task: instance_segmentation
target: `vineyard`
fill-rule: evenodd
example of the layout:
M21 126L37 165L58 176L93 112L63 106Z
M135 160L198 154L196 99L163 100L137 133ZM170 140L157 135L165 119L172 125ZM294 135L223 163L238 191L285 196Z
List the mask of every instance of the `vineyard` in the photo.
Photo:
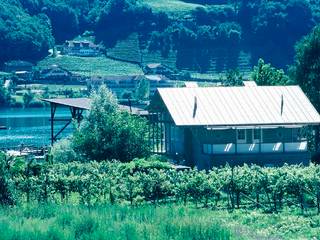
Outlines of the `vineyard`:
M35 200L39 202L67 202L71 200L81 204L92 205L102 203L126 203L132 205L137 205L145 203L156 204L175 202L186 204L191 203L197 206L221 209L250 208L262 209L268 212L278 212L287 207L300 209L301 213L310 211L320 214L320 167L313 165L308 167L296 166L286 166L279 168L265 168L256 166L228 167L213 169L207 172L198 170L176 171L167 163L153 160L136 160L130 163L108 162L103 162L56 164L39 164L6 158L1 165L9 171L0 175L8 177L2 181L7 183L8 197L1 196L2 203L13 203L29 202Z
M65 164L57 163L40 162L30 159L14 158L1 155L0 180L0 205L14 205L8 208L3 207L1 212L4 217L0 218L0 239L34 239L59 234L56 239L84 239L89 236L100 236L99 239L106 239L102 236L113 236L108 239L209 239L209 236L214 236L218 239L250 239L262 239L261 236L279 236L284 239L311 239L319 236L318 228L320 227L319 209L320 199L320 167L315 165L304 166L284 166L280 168L270 168L251 166L215 168L209 171L188 170L177 171L168 163L155 156L145 159L136 159L128 164L114 161L92 162L85 163L75 162ZM80 219L88 219L87 223L91 228L81 232L83 225ZM246 237L232 238L236 230ZM38 223L36 228L28 228L32 223ZM173 229L169 223L176 222ZM254 235L249 229L257 231ZM131 233L131 238L124 237ZM52 233L52 228L57 230ZM112 229L118 229L115 233ZM106 220L109 225L105 225Z
M38 63L38 68L47 68L53 65L57 65L61 67L66 69L75 74L86 76L102 76L100 77L111 75L135 75L142 74L142 71L138 64L134 64L115 60L104 57L82 57L68 56L64 56L52 57L48 57Z

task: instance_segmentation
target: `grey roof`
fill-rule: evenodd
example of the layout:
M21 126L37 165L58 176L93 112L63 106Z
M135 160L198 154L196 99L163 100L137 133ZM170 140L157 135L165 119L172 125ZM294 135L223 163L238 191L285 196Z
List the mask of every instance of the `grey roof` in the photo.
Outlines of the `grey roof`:
M43 101L59 105L69 107L73 107L85 110L90 110L91 106L91 99L89 98L56 98L54 99L42 99ZM122 110L127 111L135 115L146 115L149 113L145 110L140 108L134 107L129 108L131 107L124 105L120 105L119 103L119 108Z
M43 101L56 104L59 105L70 107L73 107L86 110L89 110L91 105L91 100L88 98L57 98L53 99L42 99Z
M279 126L294 125L311 125L320 123L320 116L311 103L302 91L299 86L258 86L256 87L229 87L187 88L166 88L158 89L158 93L164 103L176 125L181 126L244 126L275 125ZM152 110L152 102L150 108Z

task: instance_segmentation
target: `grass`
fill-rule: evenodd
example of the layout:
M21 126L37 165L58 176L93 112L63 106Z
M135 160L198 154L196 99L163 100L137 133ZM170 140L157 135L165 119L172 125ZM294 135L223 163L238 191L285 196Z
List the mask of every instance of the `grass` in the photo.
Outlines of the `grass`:
M163 11L169 14L174 15L183 15L193 10L197 7L205 7L204 5L192 3L189 3L178 0L141 0L143 3L149 5L155 12L159 11Z
M258 210L237 210L232 213L218 213L225 217L223 221L224 223L239 234L247 236L248 239L283 239L287 240L296 239L320 239L320 216L312 214L303 216L299 210L286 209L282 212L277 214L267 214Z
M169 239L182 240L233 239L231 231L220 225L212 212L207 210L202 210L178 206L162 206L160 207L148 206L132 208L125 206L99 206L89 208L85 206L60 205L42 205L38 206L22 206L11 208L0 209L0 239L4 240L19 239L27 240L36 239L115 239L142 240L146 239L159 240L165 240Z
M261 210L235 210L231 212L224 210L215 210L196 208L190 204L186 206L170 204L155 207L148 205L133 207L122 205L105 205L88 207L83 205L58 204L44 204L40 205L25 205L7 208L0 208L0 239L4 240L19 239L105 239L155 240L170 239L178 240L240 239L320 239L320 216L313 214L303 216L300 212L292 209L287 209L278 214L265 213Z
M38 63L38 67L42 68L51 66L55 64L72 72L72 73L87 76L96 76L119 75L137 75L143 73L139 65L114 60L103 57L87 57L65 56L60 56L55 58L48 57Z

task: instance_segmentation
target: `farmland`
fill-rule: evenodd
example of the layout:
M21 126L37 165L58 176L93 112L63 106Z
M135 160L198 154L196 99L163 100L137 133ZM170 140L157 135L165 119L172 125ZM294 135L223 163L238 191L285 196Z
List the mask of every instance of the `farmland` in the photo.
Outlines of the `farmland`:
M107 57L86 57L64 56L59 56L54 58L52 57L48 57L38 63L38 67L43 68L48 67L52 65L57 65L68 70L74 74L77 74L87 76L96 76L119 75L135 75L142 74L142 71L139 65L135 64L118 61L106 58Z
M0 239L9 239L89 239L204 239L319 239L320 216L317 212L317 197L319 193L319 166L304 167L294 166L270 169L253 166L235 167L234 172L234 181L230 178L232 173L230 167L215 169L207 173L194 170L182 172L173 171L167 163L153 160L136 160L130 163L100 162L39 165L35 163L28 164L20 170L23 165L20 159L16 159L17 164L12 164L11 180L7 186L15 186L13 201L17 201L16 206L0 208ZM5 189L1 196L2 202L7 195ZM7 204L11 201L7 198Z

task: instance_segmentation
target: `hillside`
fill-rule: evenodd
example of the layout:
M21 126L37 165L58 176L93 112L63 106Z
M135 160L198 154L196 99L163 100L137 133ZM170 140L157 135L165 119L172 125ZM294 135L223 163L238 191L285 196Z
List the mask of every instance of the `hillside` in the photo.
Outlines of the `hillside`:
M86 57L64 56L60 56L55 58L49 57L39 62L38 65L39 68L44 68L49 67L52 65L57 65L68 70L73 73L85 76L96 76L119 75L137 75L143 73L141 69L137 64L127 63L106 58L107 57Z
M136 1L124 0L79 0L75 1L63 0L56 1L52 0L35 1L13 0L0 0L0 30L1 34L0 43L0 65L9 60L27 60L33 62L37 62L45 57L54 44L61 44L67 40L73 39L85 32L90 33L96 43L101 43L107 49L106 53L109 58L126 62L140 63L161 62L181 70L204 74L219 74L231 69L239 68L242 72L246 72L262 58L279 68L285 68L293 62L295 44L304 36L309 33L316 24L320 22L320 5L318 1L305 0L271 1L242 1L178 0L140 0ZM108 69L116 67L118 63L110 62ZM132 69L137 68L124 63L124 69ZM90 68L97 68L89 65L84 72L90 72ZM103 69L102 74L111 71Z

